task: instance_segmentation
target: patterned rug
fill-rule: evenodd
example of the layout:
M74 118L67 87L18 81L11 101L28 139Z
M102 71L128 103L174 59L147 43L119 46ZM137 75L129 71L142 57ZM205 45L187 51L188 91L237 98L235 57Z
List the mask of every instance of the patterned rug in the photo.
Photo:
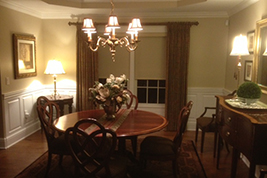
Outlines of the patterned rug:
M183 141L182 146L181 153L178 160L180 178L206 178L206 175L200 159L199 158L195 148L194 142L187 140L188 141ZM148 162L146 170L141 170L139 164L130 162L129 166L129 173L132 178L173 178L172 169L172 162L158 162L152 161L154 162ZM49 174L49 178L73 178L74 167L73 165L72 158L66 155L63 161L62 166L58 166L58 156L53 156L53 157ZM47 161L47 152L42 155L35 161L21 172L21 173L16 176L16 178L43 178L45 173ZM138 143L142 141L138 139Z

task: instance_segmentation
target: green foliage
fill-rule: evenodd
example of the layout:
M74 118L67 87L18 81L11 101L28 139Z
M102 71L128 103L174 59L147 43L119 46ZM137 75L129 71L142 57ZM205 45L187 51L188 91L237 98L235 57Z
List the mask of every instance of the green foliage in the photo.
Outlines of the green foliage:
M261 89L256 83L250 82L244 82L244 83L240 85L237 91L237 96L239 97L253 99L259 99L261 97L262 91L261 93Z

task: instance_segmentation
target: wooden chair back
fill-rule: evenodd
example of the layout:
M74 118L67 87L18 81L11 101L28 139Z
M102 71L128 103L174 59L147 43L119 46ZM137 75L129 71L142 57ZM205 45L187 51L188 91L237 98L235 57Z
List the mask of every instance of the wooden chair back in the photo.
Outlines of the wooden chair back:
M94 177L100 170L104 169L108 177L112 176L111 175L109 167L109 163L111 155L114 151L116 146L117 140L116 133L110 129L106 129L99 123L95 119L87 118L89 119L84 119L77 122L74 127L68 128L65 133L65 137L66 143L77 166L82 170L88 175Z
M136 110L138 107L138 100L137 96L133 94L130 90L127 89L126 91L129 96L129 100L126 102L126 104L127 109L130 109L135 102L134 108Z
M54 139L60 135L60 134L55 128L53 123L56 118L60 117L60 111L59 106L55 103L48 100L47 101L45 100L46 102L42 105L37 103L37 108L39 119L41 123L42 127L45 132L48 144L48 147L50 147L50 145L53 140Z
M188 121L192 106L193 106L193 102L191 101L189 101L181 110L179 114L178 125L176 134L173 140L174 144L174 150L178 153L180 149L182 142L183 137L183 133L185 132Z

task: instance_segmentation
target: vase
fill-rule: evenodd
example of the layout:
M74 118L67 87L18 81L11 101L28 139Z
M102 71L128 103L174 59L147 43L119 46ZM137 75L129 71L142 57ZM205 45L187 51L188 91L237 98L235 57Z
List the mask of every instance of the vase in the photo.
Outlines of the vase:
M238 97L239 101L248 105L250 105L257 102L259 99L254 99L246 98Z
M102 106L106 114L106 118L107 120L111 120L115 119L115 114L117 113L117 109L115 101L111 101L113 102L109 102L109 104L103 104Z

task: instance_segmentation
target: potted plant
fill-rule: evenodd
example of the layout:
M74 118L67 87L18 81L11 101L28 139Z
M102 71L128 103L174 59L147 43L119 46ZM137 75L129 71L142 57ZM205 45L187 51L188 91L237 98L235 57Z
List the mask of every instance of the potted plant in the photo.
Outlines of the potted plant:
M250 104L255 102L259 100L262 94L261 89L256 83L252 82L244 82L244 83L240 85L237 91L237 95L240 101L249 105Z

